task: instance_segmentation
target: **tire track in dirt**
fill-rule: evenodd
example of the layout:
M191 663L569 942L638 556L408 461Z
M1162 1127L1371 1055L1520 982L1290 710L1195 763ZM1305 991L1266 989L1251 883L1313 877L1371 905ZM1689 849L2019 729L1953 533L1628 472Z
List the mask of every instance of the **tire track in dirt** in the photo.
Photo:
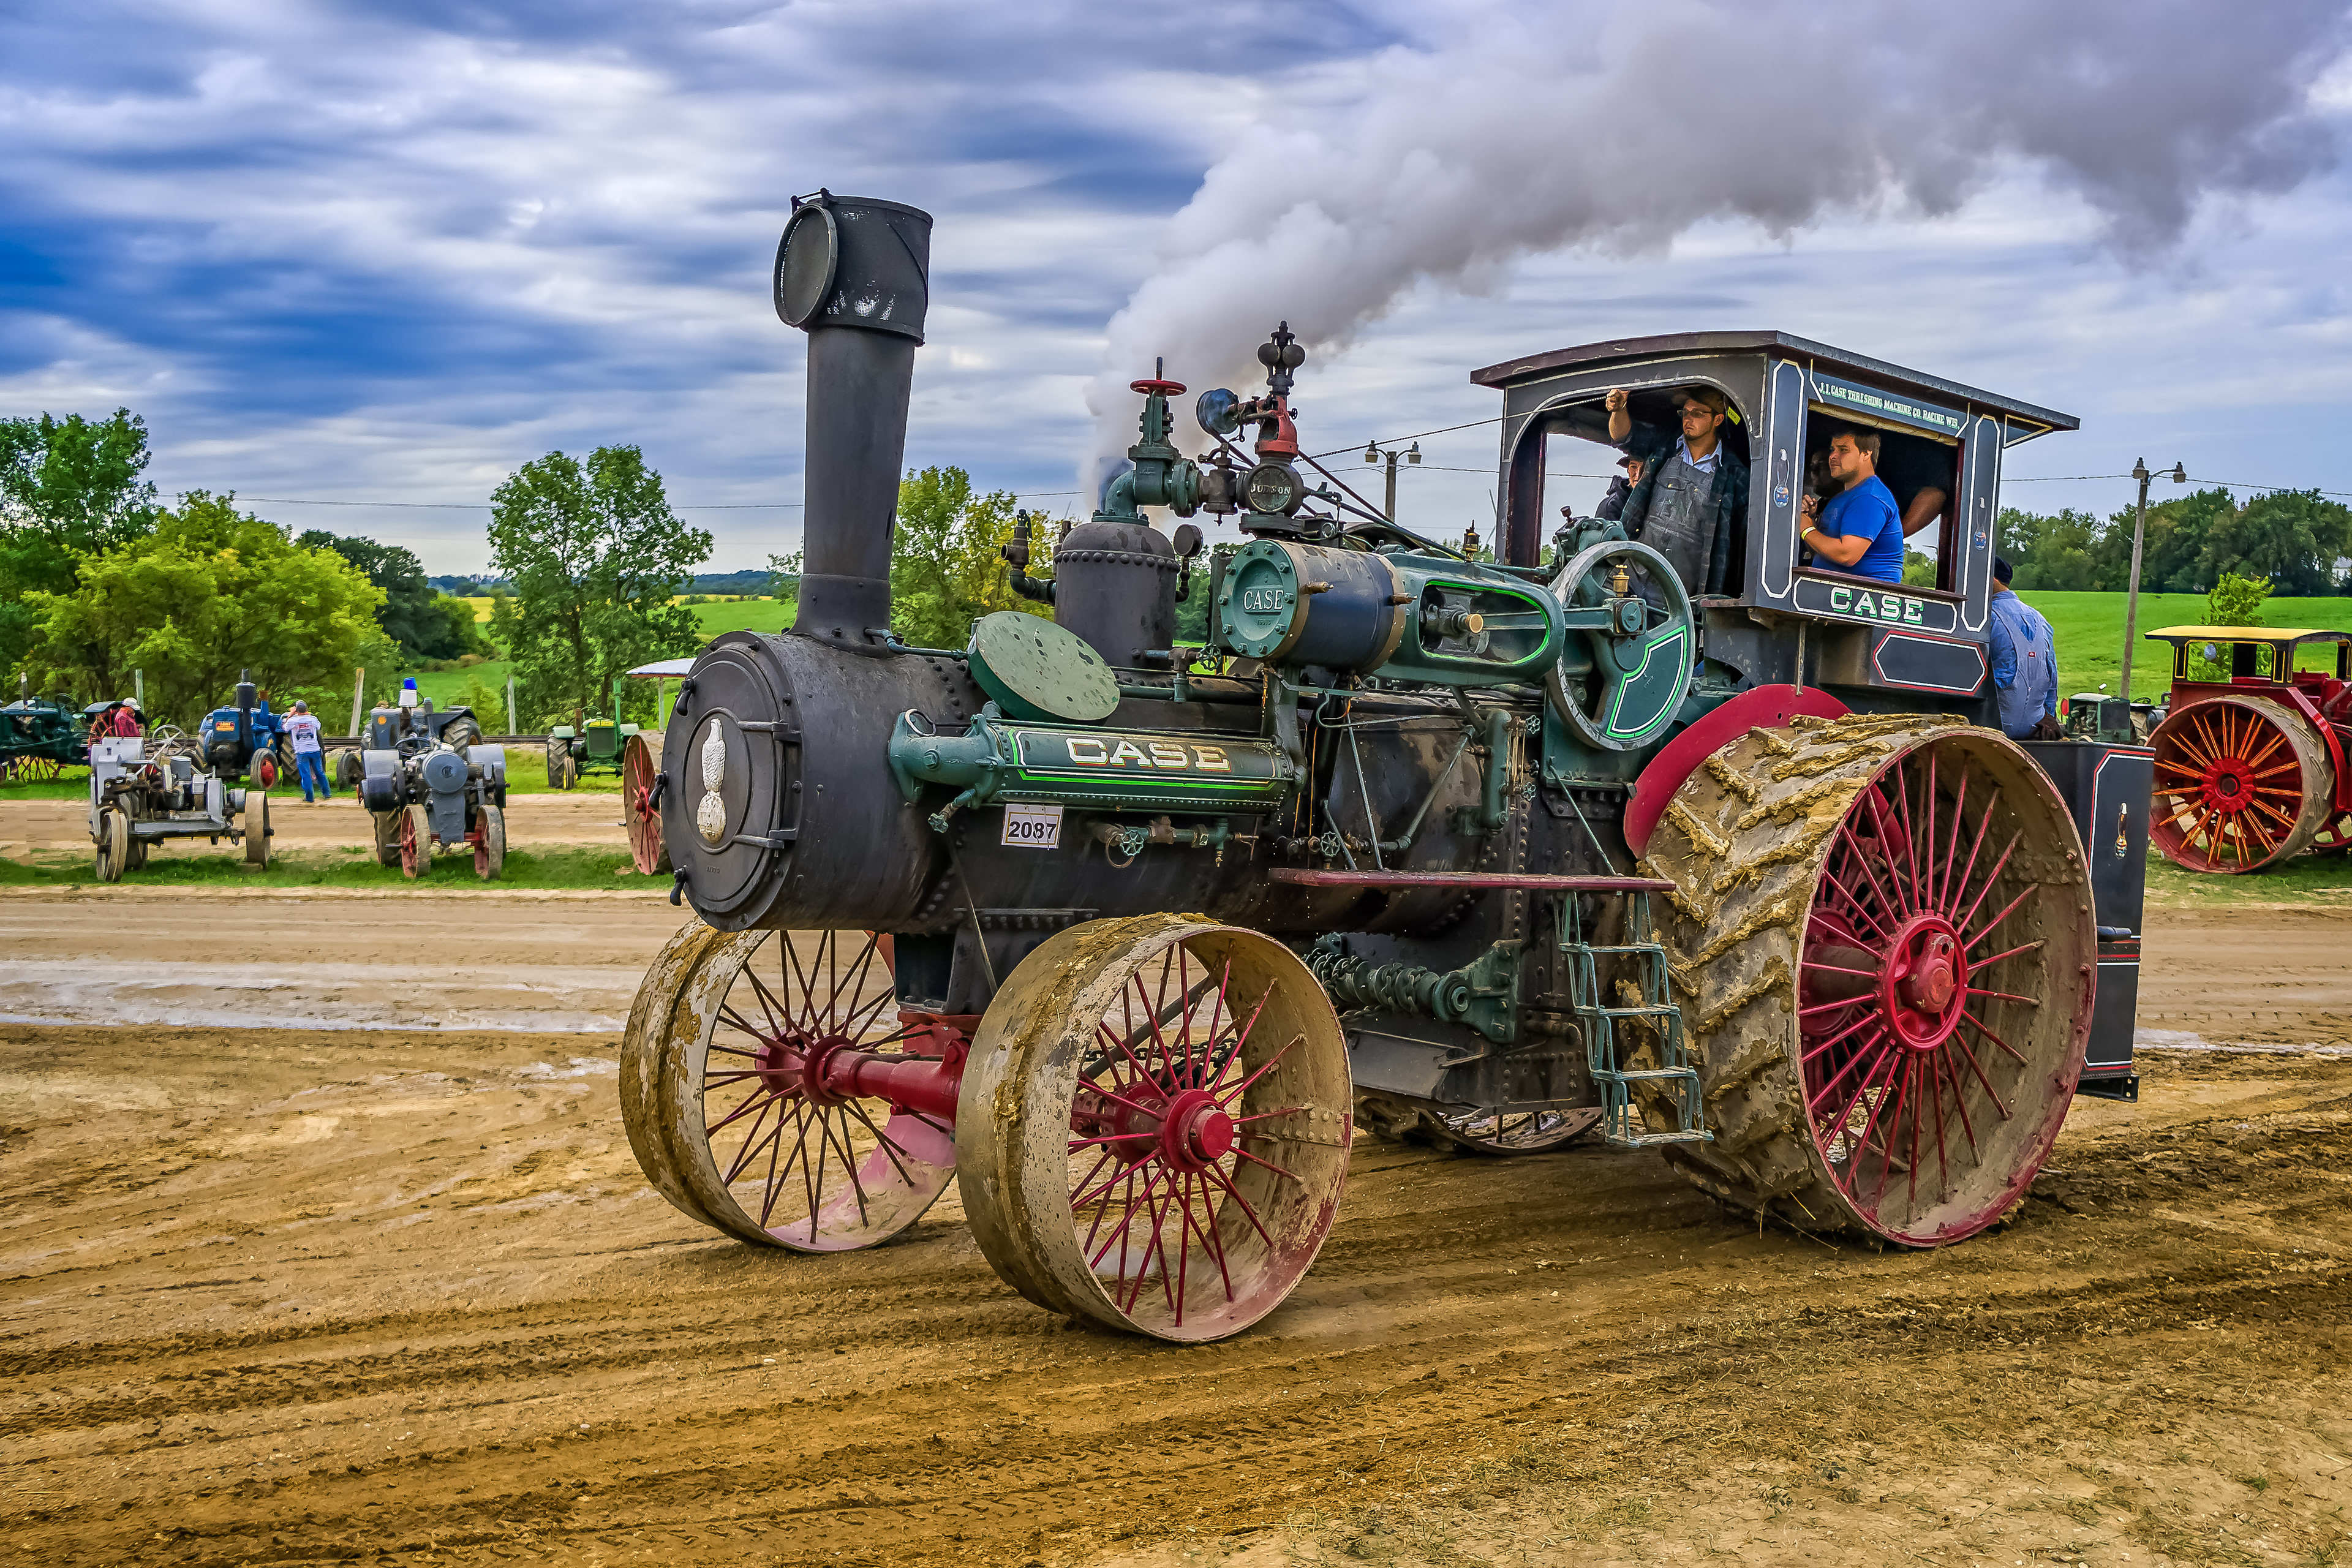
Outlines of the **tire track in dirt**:
M1068 1329L999 1284L946 1201L898 1245L828 1259L756 1252L706 1235L644 1190L616 1119L612 1041L578 1037L0 1028L0 1552L55 1563L502 1560L702 1563L1278 1563L1293 1552L1438 1560L1445 1542L1573 1540L1696 1551L1738 1522L1744 1560L1817 1561L1823 1530L1888 1545L1978 1528L2000 1547L2108 1542L2144 1563L2161 1544L2267 1530L2284 1562L2323 1548L2312 1510L2352 1501L2347 1366L2352 1364L2352 1062L2158 1056L2139 1106L2080 1103L2047 1173L2001 1231L1935 1255L1834 1247L1731 1218L1648 1157L1585 1149L1505 1163L1360 1144L1339 1226L1306 1285L1260 1329L1223 1345L1181 1350ZM2021 1486L2061 1501L1985 1503ZM2259 1496L2234 1478L2257 1470L2281 1479ZM1811 1544L1769 1544L1797 1519Z

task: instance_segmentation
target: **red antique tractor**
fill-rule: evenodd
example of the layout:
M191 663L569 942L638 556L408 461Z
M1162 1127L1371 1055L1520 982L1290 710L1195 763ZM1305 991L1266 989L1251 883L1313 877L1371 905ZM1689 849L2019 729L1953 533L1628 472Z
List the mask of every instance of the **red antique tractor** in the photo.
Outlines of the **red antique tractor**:
M2265 869L2301 853L2352 850L2352 632L2232 626L2178 626L2148 633L2175 649L2169 713L2150 737L2156 770L2150 838L2168 858L2191 871L2232 874ZM2295 668L2298 648L2334 645L2333 670Z

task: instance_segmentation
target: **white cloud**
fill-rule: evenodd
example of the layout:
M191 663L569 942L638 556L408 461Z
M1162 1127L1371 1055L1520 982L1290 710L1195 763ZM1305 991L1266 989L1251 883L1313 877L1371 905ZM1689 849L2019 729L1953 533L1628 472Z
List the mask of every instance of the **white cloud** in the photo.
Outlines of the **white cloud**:
M984 485L1063 492L1094 437L1082 386L1102 365L1109 318L1155 268L1192 249L1170 221L1222 160L1284 157L1301 123L1344 115L1426 39L1461 37L1478 6L1182 7L1165 13L806 5L729 15L700 7L562 20L542 37L514 15L457 29L289 5L133 14L89 6L45 25L1 24L0 409L100 412L124 403L149 416L163 486L353 500L478 500L517 464L551 447L637 441L685 504L798 501L802 347L768 308L766 273L789 195L820 184L922 204L938 215L932 341L919 357L908 461L962 463ZM1643 257L1474 247L1455 286L1406 279L1340 353L1318 353L1298 393L1314 450L1486 417L1494 405L1466 372L1514 353L1621 333L1707 326L1781 326L2083 414L2085 433L2019 453L2018 468L2094 473L2180 456L2197 471L2352 488L2325 431L2347 413L2345 300L2333 267L2348 238L2345 184L2332 178L2201 210L2172 262L2136 271L2101 250L2098 212L2019 158L1990 163L1966 199L1939 216L1846 214L1774 234L1748 220L1706 218ZM437 572L483 564L478 513L264 507L266 514L411 543ZM1407 505L1448 531L1486 514L1494 437L1485 428L1423 441L1431 463L1404 479ZM1167 349L1229 364L1279 318L1309 319L1334 279L1259 277L1208 341ZM697 512L719 538L717 566L755 565L798 536L795 511ZM1427 209L1409 146L1367 197L1391 229L1464 219L1467 197ZM2352 111L2340 67L2312 89L2329 115ZM1528 105L1498 98L1490 134L1508 138ZM2033 494L2108 508L2105 491L2051 485Z

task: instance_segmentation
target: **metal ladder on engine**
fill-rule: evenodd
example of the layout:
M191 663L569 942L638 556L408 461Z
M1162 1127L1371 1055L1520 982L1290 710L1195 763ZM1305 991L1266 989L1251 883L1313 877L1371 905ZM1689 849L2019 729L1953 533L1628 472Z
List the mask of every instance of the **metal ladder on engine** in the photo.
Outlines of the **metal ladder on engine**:
M1571 1013L1583 1034L1590 1073L1601 1096L1603 1137L1612 1146L1631 1148L1713 1141L1704 1125L1703 1089L1696 1071L1687 1059L1680 1009L1671 1000L1666 954L1655 935L1647 891L1627 892L1625 942L1616 945L1597 945L1585 940L1576 896L1559 900L1559 945L1566 970ZM1611 1006L1601 991L1597 961L1602 953L1626 958L1636 974L1641 999L1636 1005ZM1651 1082L1669 1089L1678 1122L1673 1131L1650 1131L1633 1103L1633 1085ZM1621 1060L1617 1026L1621 1020L1639 1020L1653 1033L1658 1048L1659 1066L1628 1068Z

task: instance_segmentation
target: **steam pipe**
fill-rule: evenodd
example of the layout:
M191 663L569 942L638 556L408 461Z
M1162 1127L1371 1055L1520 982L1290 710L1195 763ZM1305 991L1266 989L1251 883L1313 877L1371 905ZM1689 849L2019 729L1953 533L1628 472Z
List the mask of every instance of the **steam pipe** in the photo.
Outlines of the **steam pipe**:
M803 569L795 631L836 641L865 641L865 628L890 622L889 573L916 342L896 334L837 328L810 331L804 470L805 499Z
M915 353L922 342L927 306L930 215L902 204L820 193L796 199L777 253L773 286L779 317L808 333L803 564L795 633L859 648L870 646L868 628L889 624L889 572Z

